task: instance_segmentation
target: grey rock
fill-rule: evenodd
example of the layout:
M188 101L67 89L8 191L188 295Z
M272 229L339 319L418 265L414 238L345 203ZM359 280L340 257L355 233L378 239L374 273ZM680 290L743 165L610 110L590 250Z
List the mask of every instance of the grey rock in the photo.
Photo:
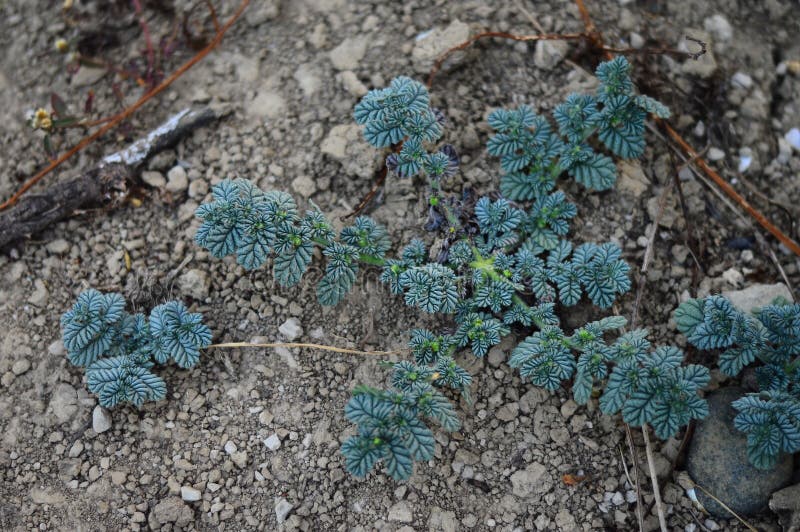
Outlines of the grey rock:
M454 532L458 529L455 512L451 511L446 511L435 505L431 510L430 516L428 522L428 527L429 531L433 531Z
M643 171L639 162L634 160L623 160L618 163L619 177L616 185L618 190L629 193L638 198L649 188L650 183Z
M276 514L277 523L280 525L284 523L289 515L294 506L284 498L277 498L276 496L274 509Z
M185 170L181 165L176 165L168 171L166 189L171 192L178 193L184 192L188 187L188 178Z
M367 87L360 81L354 72L350 70L342 71L339 77L342 85L352 96L360 98L365 95L368 91Z
M162 525L169 523L174 523L179 526L184 526L193 520L193 514L192 509L188 506L178 497L170 497L161 501L153 508L151 516L156 524Z
M181 497L183 501L189 502L193 502L201 500L202 496L201 492L195 488L190 486L181 486Z
M751 313L754 309L769 305L777 298L782 298L792 302L792 296L791 292L785 284L781 283L773 284L759 284L753 285L741 290L729 291L723 291L722 295L730 300L731 303L738 309L746 313Z
M48 243L46 247L49 252L54 254L59 255L66 253L69 249L71 245L64 239L60 238L55 240Z
M707 418L698 423L687 453L687 469L694 482L702 486L740 515L752 515L766 507L771 493L787 484L791 478L793 466L792 455L783 455L773 470L760 470L751 465L747 457L747 439L745 434L735 429L733 422L736 412L730 403L744 395L744 390L737 387L727 387L710 394L707 398L710 412ZM728 512L720 505L702 492L698 492L698 497L703 505L712 515L723 518L729 516Z
M295 340L300 337L303 333L303 329L299 321L295 318L288 318L284 323L279 326L279 332L290 342Z
M250 104L249 109L250 113L254 116L261 119L265 118L275 120L285 114L287 105L283 96L274 91L266 90L262 90L256 96Z
M28 299L28 302L37 307L45 307L49 299L49 292L43 280L39 279L35 279L34 284L34 290Z
M245 19L251 27L257 27L278 17L280 10L280 0L259 0L248 12Z
M780 523L784 530L800 530L800 484L795 484L774 493L769 501L769 506L772 511L778 514Z
M569 45L566 41L560 40L553 41L541 40L536 43L534 58L534 62L537 67L541 69L548 70L553 68L564 60L569 49Z
M740 71L734 74L731 79L731 83L733 87L745 89L749 89L753 85L753 81L751 77L747 74Z
M706 18L703 23L705 30L712 36L714 41L719 42L728 42L733 36L733 30L727 19L721 14L717 14Z
M65 383L60 383L54 392L49 405L50 410L55 416L59 422L65 422L71 420L78 410L77 399L77 392L73 387Z
M366 52L367 44L367 39L364 37L348 37L332 50L330 51L329 56L334 67L338 70L353 70L358 67Z
M61 493L50 489L36 487L31 489L29 493L31 501L35 504L45 504L55 506L63 504L66 500L65 496Z
M519 411L519 404L516 402L512 402L504 405L498 409L496 413L496 417L502 421L509 422L517 418Z
M210 287L210 279L205 271L197 269L191 269L180 276L178 280L178 285L181 293L197 299L204 299L208 296Z
M317 189L315 181L310 177L306 175L302 175L294 179L291 184L293 189L304 198L308 198L314 194Z
M264 445L271 451L275 451L279 449L281 445L281 441L277 434L273 434L267 438L263 441Z
M446 28L436 28L418 37L412 50L412 59L414 70L419 73L425 73L429 72L435 60L444 52L466 40L470 37L471 30L469 25L458 20L454 20ZM450 68L464 63L467 54L459 52L447 59L447 64Z
M334 126L320 145L320 150L341 163L344 171L348 175L355 176L366 179L373 175L376 170L383 164L383 157L379 150L376 150L363 140L360 126L353 124L347 124Z
M546 467L538 462L534 462L529 465L524 470L520 470L511 475L512 490L514 494L519 497L526 498L535 495L541 495L548 492L552 488L553 482Z
M142 181L149 186L156 188L163 188L166 186L167 182L164 176L161 172L157 171L143 171L141 175Z
M14 375L19 376L25 373L30 369L31 365L30 361L26 358L27 359L22 359L17 361L12 365L11 370L14 374Z
M110 429L112 425L112 418L110 412L106 409L99 405L97 405L92 412L92 428L98 435Z
M413 519L413 515L410 507L406 501L401 501L396 503L389 509L388 516L389 521L406 523L410 523Z
M712 161L719 161L725 158L725 152L720 149L715 147L711 147L708 151L708 159Z

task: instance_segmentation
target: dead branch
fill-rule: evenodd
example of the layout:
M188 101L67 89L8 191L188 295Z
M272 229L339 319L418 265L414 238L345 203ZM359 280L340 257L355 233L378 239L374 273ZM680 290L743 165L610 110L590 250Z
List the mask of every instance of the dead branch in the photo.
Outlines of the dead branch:
M0 249L12 242L30 236L83 209L113 204L126 194L129 182L141 165L154 155L172 146L196 129L203 126L220 117L218 113L209 108L196 110L185 110L173 116L146 136L123 150L106 157L94 168L73 180L55 185L41 194L31 195L21 200L12 208L0 214Z

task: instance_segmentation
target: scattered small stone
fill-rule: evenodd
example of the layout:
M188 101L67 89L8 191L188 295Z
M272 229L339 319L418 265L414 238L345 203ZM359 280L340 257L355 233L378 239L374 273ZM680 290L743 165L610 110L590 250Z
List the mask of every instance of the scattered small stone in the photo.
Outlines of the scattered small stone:
M188 187L188 178L185 170L182 166L178 165L170 169L167 174L167 179L166 190L175 193L180 193L185 191Z
M263 90L258 93L249 106L250 113L257 118L262 119L266 118L274 120L279 118L285 114L286 110L286 102L282 95L275 92L266 90Z
M753 81L751 77L747 74L739 71L734 74L731 79L731 83L733 87L745 89L749 89L753 85Z
M534 63L539 69L550 70L563 61L569 49L569 45L566 41L560 40L541 40L536 43L534 58Z
M315 180L306 175L301 175L293 180L291 184L293 189L304 198L309 198L315 193L317 189Z
M708 151L708 159L712 161L717 161L721 160L725 158L725 152L720 149L715 147L711 147Z
M358 67L366 52L367 46L367 39L364 37L348 37L332 50L330 51L329 56L334 67L338 70L353 70Z
M15 362L12 366L11 371L15 374L13 375L19 376L25 373L30 369L31 365L30 361L27 359L22 359Z
M233 453L237 452L238 449L236 445L232 440L228 440L225 444L224 446L224 450L228 455L232 455Z
M730 268L722 274L723 279L729 284L737 287L741 285L744 281L744 277L741 272L734 268Z
M630 35L630 43L632 48L636 49L640 49L645 45L645 40L639 33L633 32Z
M276 496L274 509L276 514L277 522L280 525L284 523L289 515L293 508L293 505L284 498L277 498Z
M368 91L367 87L360 81L354 72L350 70L345 70L340 75L340 79L343 86L352 96L360 98L365 95Z
M507 422L512 421L517 418L519 411L519 405L517 402L513 402L504 405L498 409L496 413L496 417L502 421Z
M512 490L515 495L522 498L526 498L534 494L541 495L550 491L553 483L547 468L538 462L534 462L529 465L524 470L520 470L511 475Z
M211 283L207 274L204 270L196 269L191 269L181 275L178 280L178 286L181 292L195 299L202 300L208 297Z
M34 290L30 297L28 298L28 302L37 307L45 307L49 299L49 292L43 280L41 279L35 279L34 284Z
M141 175L142 181L149 186L156 188L163 188L166 186L167 182L164 176L161 172L157 171L143 171Z
M59 238L48 243L46 247L49 252L53 254L60 255L65 253L70 249L70 245L65 239Z
M458 20L454 20L445 28L436 28L418 35L411 53L413 65L416 72L421 73L429 72L434 62L441 54L469 38L471 33L470 26ZM450 68L463 63L468 54L460 51L448 58L446 65Z
M716 14L705 19L703 23L705 30L713 36L714 41L721 42L728 42L733 36L733 31L731 26L727 19L721 14Z
M240 468L246 467L248 460L248 454L244 450L240 452L236 452L231 454L231 459L236 466Z
M281 441L277 434L273 434L267 438L263 441L264 445L271 451L275 451L279 449L281 445Z
M94 408L92 415L92 427L95 433L100 434L108 430L112 427L112 418L110 412L106 409L99 405Z
M279 326L279 331L290 343L300 337L303 333L303 329L299 321L295 318L290 318L283 323L283 324Z
M202 496L201 492L193 487L189 486L181 486L181 497L183 501L189 502L193 502L201 500Z
M413 515L410 507L406 501L401 501L396 503L389 509L388 516L389 521L406 523L410 523L413 519Z

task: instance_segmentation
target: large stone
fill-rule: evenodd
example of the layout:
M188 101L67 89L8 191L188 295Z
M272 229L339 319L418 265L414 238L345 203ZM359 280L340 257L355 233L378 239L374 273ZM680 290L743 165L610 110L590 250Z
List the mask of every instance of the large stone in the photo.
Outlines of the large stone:
M731 303L738 309L746 313L751 313L754 309L770 305L776 298L782 298L788 301L792 301L792 295L790 290L782 283L776 283L774 284L759 284L753 285L741 290L731 291L723 291L722 295L730 300Z
M184 526L193 520L193 513L191 508L187 505L178 497L170 497L158 503L153 509L151 516L156 523L160 525L170 523L174 523L178 526Z
M283 498L275 498L275 505L274 507L276 515L277 522L279 525L283 524L286 520L289 514L293 508L293 506L287 499Z
M800 484L795 484L774 493L769 502L769 506L771 510L779 515L779 520L784 530L790 530L795 531L800 530Z
M751 465L747 456L747 436L734 428L733 420L737 412L730 404L745 393L743 389L736 387L727 387L710 394L707 398L710 412L707 418L698 423L687 454L687 469L694 482L707 490L733 510L741 515L752 515L766 508L771 493L787 485L791 478L793 467L792 455L782 455L774 469L760 470ZM721 518L729 517L728 511L698 489L698 497L707 510L714 515Z
M445 28L436 28L418 37L412 51L412 60L415 71L419 73L428 73L436 60L443 53L470 38L471 29L469 25L459 20L455 20ZM457 52L447 59L447 63L450 67L463 63L467 56L466 52Z
M510 478L512 485L513 494L519 497L526 498L535 495L542 495L548 492L551 488L553 483L547 467L537 462L533 462L526 469L515 472Z

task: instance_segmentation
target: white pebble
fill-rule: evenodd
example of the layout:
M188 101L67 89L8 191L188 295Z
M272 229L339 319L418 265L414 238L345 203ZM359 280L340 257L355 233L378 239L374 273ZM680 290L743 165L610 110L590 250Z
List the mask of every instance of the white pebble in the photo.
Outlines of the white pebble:
M181 486L181 498L185 501L190 502L199 501L202 495L200 491L190 486Z
M280 438L276 435L278 434L274 434L263 440L263 442L267 448L271 451L275 451L279 449L281 445Z

